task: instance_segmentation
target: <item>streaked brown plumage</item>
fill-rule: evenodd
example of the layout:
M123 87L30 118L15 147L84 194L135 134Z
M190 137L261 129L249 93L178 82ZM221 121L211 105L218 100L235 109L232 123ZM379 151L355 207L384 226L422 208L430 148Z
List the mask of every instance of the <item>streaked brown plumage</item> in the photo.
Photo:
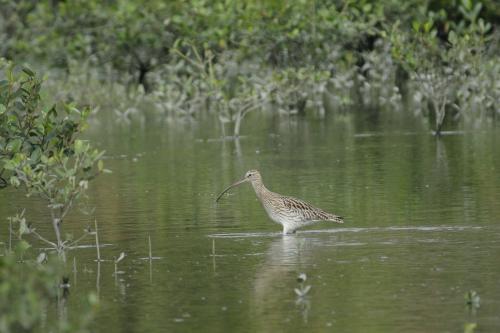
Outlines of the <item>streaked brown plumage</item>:
M296 198L281 195L270 191L264 186L260 173L256 170L251 170L246 173L244 178L228 187L217 197L216 202L220 199L225 192L236 186L246 182L251 182L257 196L270 218L274 221L283 225L283 234L294 233L299 228L320 221L330 221L338 223L343 223L342 217L328 213L319 208L313 206L306 202Z

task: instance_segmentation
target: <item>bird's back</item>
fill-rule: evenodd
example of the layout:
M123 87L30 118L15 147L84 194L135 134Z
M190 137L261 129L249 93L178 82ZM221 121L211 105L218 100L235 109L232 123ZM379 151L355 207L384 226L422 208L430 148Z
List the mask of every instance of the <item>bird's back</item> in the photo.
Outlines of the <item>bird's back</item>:
M332 221L338 223L343 223L342 217L326 212L300 199L292 197L286 196L271 192L272 194L268 199L267 203L263 202L264 206L270 217L278 222L282 223L283 220L298 222L303 222L305 223L315 221ZM273 207L265 207L269 205Z

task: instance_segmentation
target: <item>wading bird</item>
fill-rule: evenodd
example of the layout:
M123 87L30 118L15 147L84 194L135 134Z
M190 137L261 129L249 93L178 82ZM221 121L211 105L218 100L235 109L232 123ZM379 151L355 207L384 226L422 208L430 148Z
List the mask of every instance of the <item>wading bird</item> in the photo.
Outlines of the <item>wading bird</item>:
M273 221L283 226L283 234L295 233L296 229L321 221L330 221L340 223L344 222L342 217L328 213L305 202L299 199L282 195L268 190L263 183L260 173L256 170L250 170L245 174L244 178L234 183L228 187L217 197L216 202L228 191L232 188L246 182L251 182L257 196L268 215Z

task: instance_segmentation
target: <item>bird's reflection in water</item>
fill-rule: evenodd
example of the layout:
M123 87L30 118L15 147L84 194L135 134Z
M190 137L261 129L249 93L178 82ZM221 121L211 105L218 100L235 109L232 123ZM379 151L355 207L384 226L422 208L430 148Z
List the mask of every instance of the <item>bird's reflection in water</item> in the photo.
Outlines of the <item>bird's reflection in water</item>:
M294 291L294 287L298 287L297 277L299 273L308 271L309 267L313 264L312 260L313 238L298 235L280 236L273 240L266 254L265 259L261 266L257 271L254 283L254 292L252 300L255 304L255 308L259 312L258 316L269 317L275 313L289 312L288 320L297 315L295 310L299 310L305 324L307 322L308 314L311 307L311 300L307 295L302 297L297 296ZM266 331L265 326L262 331ZM295 306L290 307L291 303Z
M309 311L311 306L310 304L310 300L306 297L297 297L295 304L300 311L302 318L304 324L307 324L308 320Z

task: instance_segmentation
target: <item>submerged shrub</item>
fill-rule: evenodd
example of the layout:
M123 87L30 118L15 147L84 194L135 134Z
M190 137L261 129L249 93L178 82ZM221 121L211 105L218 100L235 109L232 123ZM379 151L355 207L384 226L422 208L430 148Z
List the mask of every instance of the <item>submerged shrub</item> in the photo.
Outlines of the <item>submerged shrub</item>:
M498 30L494 23L499 14L492 1L400 1L396 0L328 1L190 1L130 1L110 2L88 1L56 2L0 1L3 10L0 14L0 53L12 59L32 59L62 70L59 80L64 80L63 94L87 103L90 96L101 103L117 102L110 108L119 121L127 123L140 112L141 106L153 104L166 120L178 117L195 117L200 111L214 114L222 124L239 128L243 106L250 102L268 111L291 115L314 109L321 117L329 110L346 110L361 106L372 109L402 109L407 100L413 104L408 107L435 120L435 128L438 133L447 119L479 119L498 112L498 56Z
M398 63L409 75L409 90L413 95L413 100L417 109L430 112L434 118L436 135L440 133L448 115L458 118L471 119L480 119L486 114L494 114L498 108L498 72L499 64L498 57L492 56L487 48L497 48L494 44L488 43L491 37L486 35L487 29L482 25L471 24L460 33L449 30L446 43L440 40L434 21L430 20L423 23L413 22L413 34L403 33L398 26L394 27L390 37L392 45L392 55Z
M29 244L24 241L19 241L13 250L0 257L0 332L5 333L43 331L48 332L86 332L93 318L98 305L96 296L92 293L86 295L86 304L80 311L75 319L62 316L48 324L47 315L50 303L59 302L58 306L63 306L67 296L67 290L60 288L62 269L60 262L54 257L40 255L38 260L29 259Z

